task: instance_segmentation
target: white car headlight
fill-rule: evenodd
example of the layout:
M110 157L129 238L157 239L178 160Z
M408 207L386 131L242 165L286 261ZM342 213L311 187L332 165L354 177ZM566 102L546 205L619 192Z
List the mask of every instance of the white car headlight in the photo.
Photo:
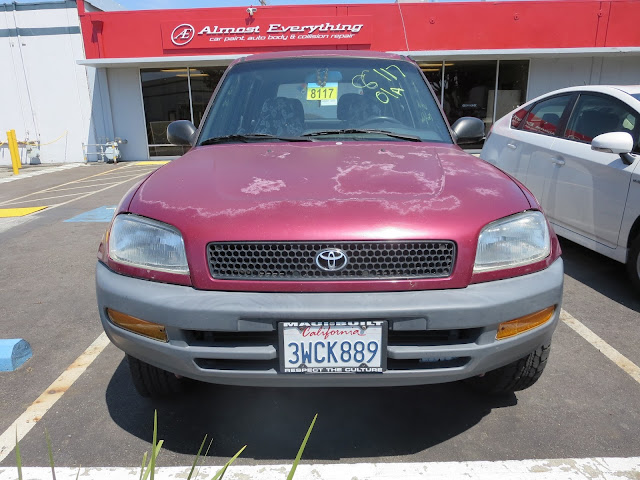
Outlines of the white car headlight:
M541 261L549 255L551 250L549 230L544 215L538 211L527 211L491 223L484 227L479 237L474 268L474 273L511 268Z
M180 232L170 225L143 217L125 214L116 216L109 235L109 255L114 261L142 268L187 275L189 271L183 239Z

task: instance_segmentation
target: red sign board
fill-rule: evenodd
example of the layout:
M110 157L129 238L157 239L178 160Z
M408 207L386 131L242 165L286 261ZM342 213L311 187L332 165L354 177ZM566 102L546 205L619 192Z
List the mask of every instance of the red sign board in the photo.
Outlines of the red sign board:
M176 50L227 48L234 47L246 48L270 46L284 46L343 45L352 44L367 45L371 43L372 29L370 16L344 16L340 17L306 17L279 19L233 19L199 20L190 23L177 21L161 23L163 50L177 51Z

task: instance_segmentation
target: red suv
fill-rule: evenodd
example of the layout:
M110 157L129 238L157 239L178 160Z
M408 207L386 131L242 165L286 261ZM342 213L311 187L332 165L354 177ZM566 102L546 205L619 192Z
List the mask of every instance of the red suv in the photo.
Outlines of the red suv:
M172 123L167 130L171 142L192 147L188 153L149 175L123 198L100 247L96 278L100 318L112 342L126 353L135 385L140 395L157 396L180 392L189 379L225 384L263 386L383 386L425 384L462 380L487 393L513 392L531 386L542 373L561 308L563 270L558 241L533 196L520 183L484 161L465 153L458 145L482 139L485 125L476 118L461 118L450 128L419 66L404 56L355 51L265 53L237 60L228 69L214 93L199 129L186 120Z

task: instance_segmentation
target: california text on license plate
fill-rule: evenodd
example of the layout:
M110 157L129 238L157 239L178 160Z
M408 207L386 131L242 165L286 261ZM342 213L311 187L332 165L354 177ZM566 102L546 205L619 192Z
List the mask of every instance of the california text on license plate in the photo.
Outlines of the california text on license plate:
M280 347L280 359L281 371L287 373L382 373L386 367L386 321L350 321L348 322L283 322L279 323Z

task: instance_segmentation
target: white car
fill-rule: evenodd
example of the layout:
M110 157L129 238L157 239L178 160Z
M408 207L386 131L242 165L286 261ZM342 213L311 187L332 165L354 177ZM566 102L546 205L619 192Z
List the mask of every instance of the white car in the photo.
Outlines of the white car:
M640 288L640 86L582 86L557 90L532 100L495 122L482 150L481 158L497 166L526 185L538 199L557 234L627 265L627 269L634 286Z

